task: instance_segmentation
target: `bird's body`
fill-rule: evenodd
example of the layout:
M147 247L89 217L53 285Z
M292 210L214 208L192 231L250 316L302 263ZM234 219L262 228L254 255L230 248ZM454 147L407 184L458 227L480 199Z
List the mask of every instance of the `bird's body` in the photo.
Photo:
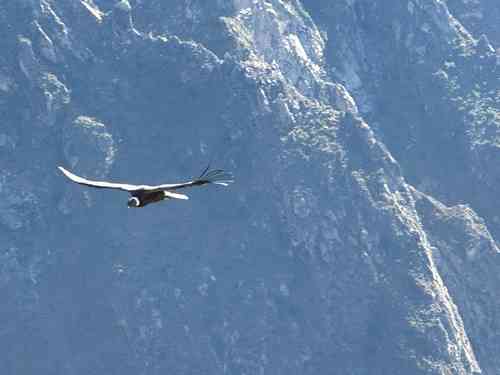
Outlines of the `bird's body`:
M133 202L138 202L138 206L132 205L130 206L133 207L144 207L149 204L152 203L158 202L165 199L168 199L164 191L160 190L161 191L145 192L147 191L137 193L131 196L133 197L130 198L135 198L139 201L135 201Z
M232 176L222 170L211 170L207 167L198 178L187 182L175 184L165 184L153 186L147 185L137 185L90 180L76 175L70 172L64 168L59 166L58 169L68 178L72 181L79 184L96 188L105 188L125 191L129 192L131 196L128 200L128 207L133 207L140 208L152 203L168 199L180 199L185 200L190 199L185 195L173 191L183 188L208 184L214 184L226 186L233 181Z

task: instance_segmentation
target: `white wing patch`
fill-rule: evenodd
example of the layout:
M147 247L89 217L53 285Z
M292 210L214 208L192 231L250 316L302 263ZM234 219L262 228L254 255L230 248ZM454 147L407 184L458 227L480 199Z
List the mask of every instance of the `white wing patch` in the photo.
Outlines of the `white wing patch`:
M80 184L94 187L99 188L104 188L117 189L126 191L130 192L140 190L145 186L118 183L114 183L103 181L96 181L87 179L76 175L72 173L60 166L57 168L68 178L74 182Z
M183 194L175 193L168 191L164 191L165 198L166 197L175 199L188 200L189 198L188 196Z

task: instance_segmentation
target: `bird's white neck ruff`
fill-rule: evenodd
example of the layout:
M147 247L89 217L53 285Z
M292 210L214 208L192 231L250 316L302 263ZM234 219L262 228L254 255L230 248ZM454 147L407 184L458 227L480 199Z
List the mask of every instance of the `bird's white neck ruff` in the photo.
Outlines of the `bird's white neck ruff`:
M139 207L140 205L140 200L136 197L130 197L128 201L128 206L131 207Z

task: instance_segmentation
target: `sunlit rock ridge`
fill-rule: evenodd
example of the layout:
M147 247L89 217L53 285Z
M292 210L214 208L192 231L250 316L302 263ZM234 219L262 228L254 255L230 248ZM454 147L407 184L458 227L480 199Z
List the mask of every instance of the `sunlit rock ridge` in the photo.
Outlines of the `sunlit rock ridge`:
M177 374L285 375L500 374L500 214L500 2L493 0L334 0L236 0L230 1L182 0L20 0L0 2L0 317L1 374ZM163 202L144 209L127 209L125 194L87 189L67 182L56 170L57 164L90 178L149 184L180 181L199 174L211 159L213 166L233 171L237 181L229 188L192 189L188 202Z

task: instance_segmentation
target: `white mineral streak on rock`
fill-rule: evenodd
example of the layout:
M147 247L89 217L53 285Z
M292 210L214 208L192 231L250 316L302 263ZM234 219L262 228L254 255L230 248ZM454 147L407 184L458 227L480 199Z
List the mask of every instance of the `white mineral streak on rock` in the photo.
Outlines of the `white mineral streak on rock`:
M335 103L336 107L342 111L348 111L354 113L358 113L358 108L354 100L350 94L344 86L340 84L334 84L335 98Z
M56 50L55 52L54 46L52 41L37 21L35 21L35 26L37 29L40 35L40 51L43 56L50 61L54 63L58 62L57 61Z
M445 309L445 316L441 321L446 336L449 340L449 344L447 347L450 358L458 362L466 363L473 373L480 373L481 371L463 324L462 319L441 277L438 272L433 260L430 255L431 270L434 277L433 290L437 291L436 299ZM427 243L427 251L431 252L430 248Z
M309 62L309 58L300 40L296 34L289 34L286 39L287 43L288 41L288 46L291 50L300 59L306 64Z
M492 54L496 53L495 52L495 50L489 41L486 35L484 34L482 34L477 41L477 46L481 53Z
M113 23L115 26L115 33L118 33L121 37L122 43L131 44L133 39L142 35L134 26L131 13L132 8L128 0L121 0L114 5L114 9L112 13L113 19Z
M480 368L464 327L462 319L442 279L435 262L432 247L423 228L418 214L415 207L415 201L408 187L404 190L404 197L401 189L397 192L387 190L383 196L387 203L396 209L396 214L394 218L396 222L411 233L415 234L426 255L426 260L429 264L430 280L427 273L416 276L417 281L420 285L435 301L436 312L431 313L440 320L432 324L438 331L434 332L428 324L428 315L431 311L422 311L417 314L423 331L428 334L435 333L437 340L447 340L446 345L439 345L447 349L447 357L454 362L463 363L465 362L472 372L481 372ZM442 313L438 313L442 309Z
M440 28L442 32L448 35L452 35L455 33L458 22L457 20L453 18L444 2L439 0L435 0L433 6L434 4L434 11L431 12L432 17L436 25Z
M268 99L266 95L266 94L262 88L258 88L260 89L257 92L257 99L259 103L259 107L263 109L266 112L270 112L269 100Z
M67 27L58 15L53 9L49 1L45 0L41 0L41 6L43 14L51 18L57 26L56 30L56 34L61 45L62 46L68 49L71 49L72 45Z
M98 7L94 4L92 0L80 0L81 4L90 12L90 14L96 18L98 22L102 22L104 14L100 11Z

